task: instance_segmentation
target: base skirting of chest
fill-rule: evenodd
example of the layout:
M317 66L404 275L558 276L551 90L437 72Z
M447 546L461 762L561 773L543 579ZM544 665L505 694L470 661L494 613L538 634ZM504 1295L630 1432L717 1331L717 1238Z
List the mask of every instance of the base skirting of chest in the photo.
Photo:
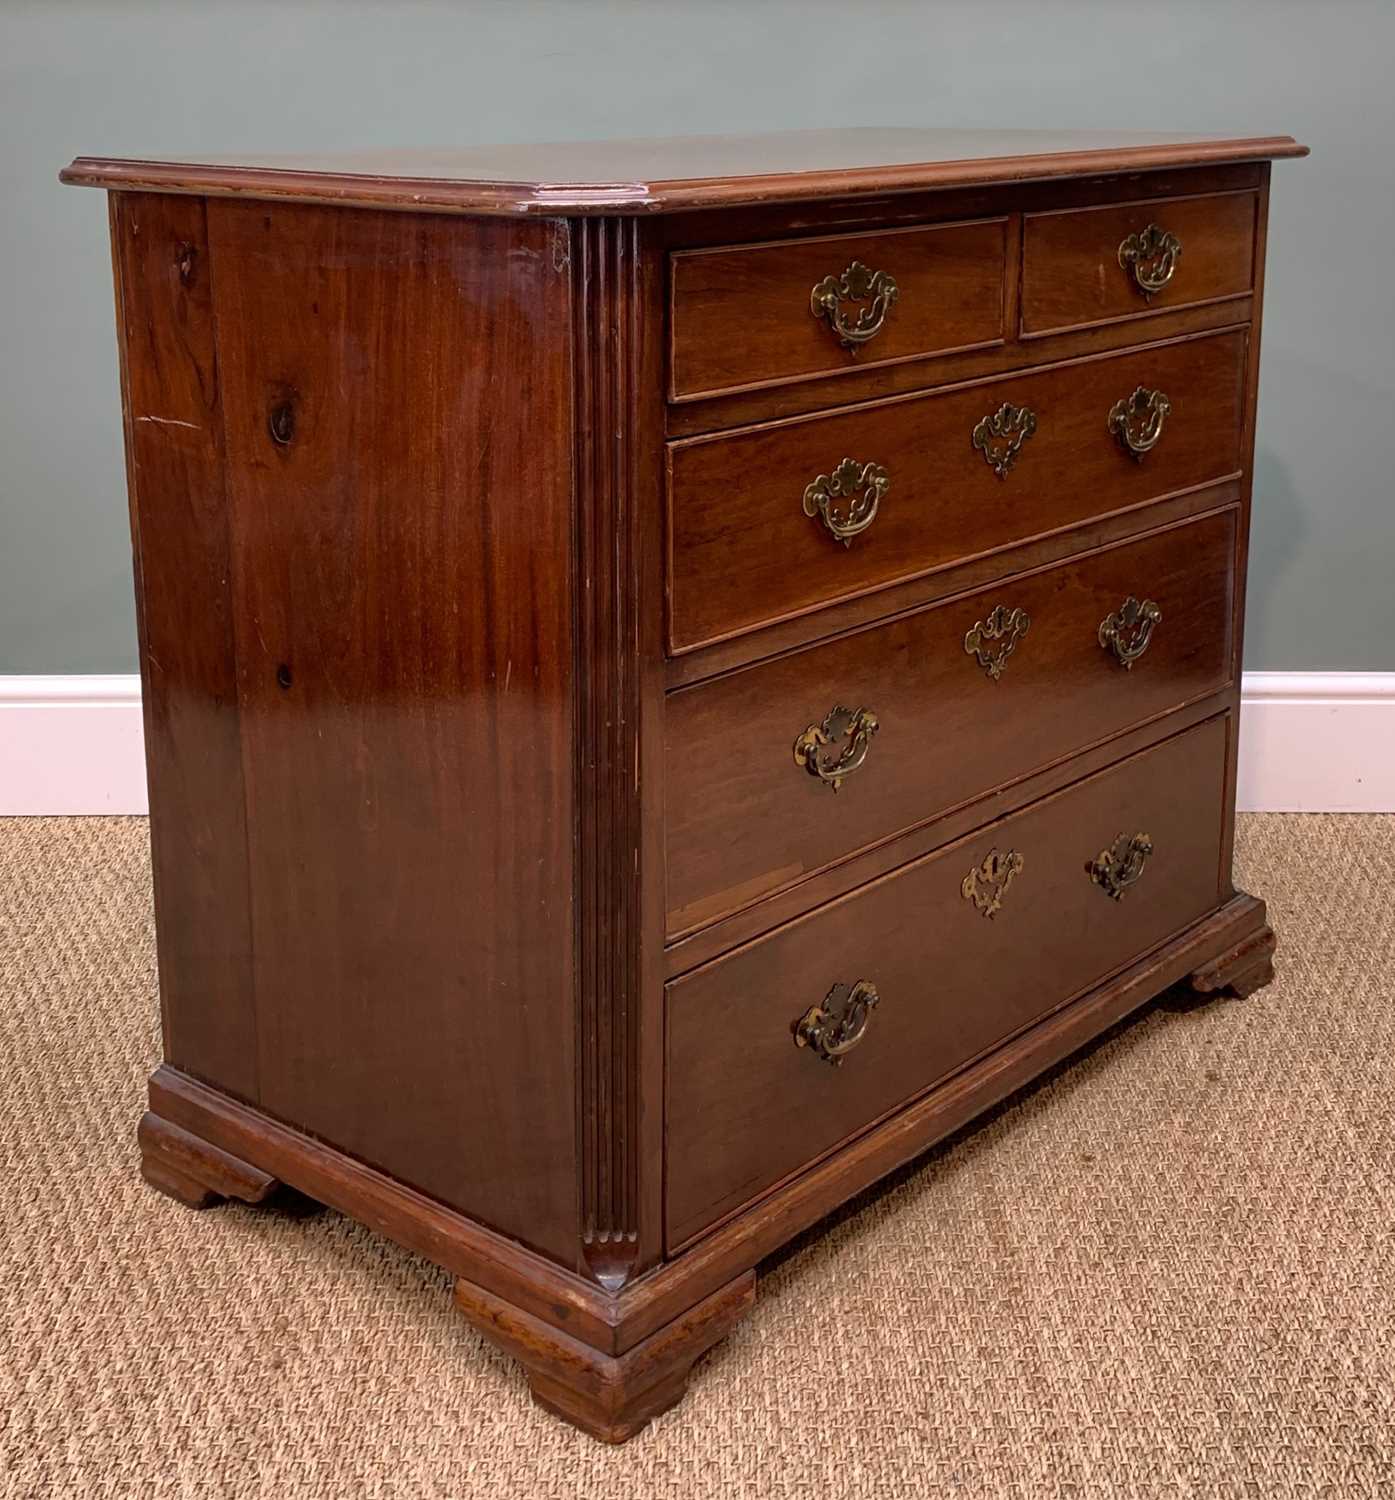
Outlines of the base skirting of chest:
M721 1340L750 1308L754 1300L755 1272L748 1269L618 1356L605 1355L570 1334L463 1279L455 1281L456 1306L476 1330L523 1365L534 1399L539 1405L602 1441L622 1444L683 1397L694 1362Z
M1274 941L1262 902L1241 893L1193 927L769 1194L615 1294L324 1143L301 1133L165 1065L150 1081L150 1107L139 1130L145 1175L152 1185L191 1207L205 1207L227 1196L260 1202L279 1181L343 1213L441 1265L457 1278L457 1301L472 1325L524 1364L538 1403L605 1441L623 1441L682 1396L692 1364L731 1328L751 1303L754 1272L760 1261L853 1196L963 1125L1169 987L1184 981L1200 994L1249 994L1270 978Z

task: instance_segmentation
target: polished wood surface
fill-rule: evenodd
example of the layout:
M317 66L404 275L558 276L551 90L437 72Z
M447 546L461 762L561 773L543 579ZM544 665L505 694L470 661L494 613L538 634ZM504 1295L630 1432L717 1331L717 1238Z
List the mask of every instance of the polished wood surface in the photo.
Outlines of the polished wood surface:
M1236 330L913 397L885 401L822 416L669 445L670 650L677 654L986 551L1238 472L1246 333ZM846 547L802 507L805 488L847 458L884 467L890 484L873 523ZM1173 406L1160 442L1140 463L1122 448L1107 426L1111 407L1140 385L1166 392ZM1037 424L1006 477L999 477L971 441L974 427L1006 403L1033 410ZM742 475L738 499L730 493L733 474Z
M758 637L746 632L667 659L663 673L670 689L678 689L787 652L955 595L976 589L1177 521L1192 518L1237 501L1242 494L1241 473L1214 484L1205 484L1082 521L1037 537L1027 538L867 592L832 601L815 611L806 611L760 629Z
M671 695L667 715L669 936L680 935L800 881L841 859L1115 734L1225 687L1234 671L1231 631L1236 512L1227 511L1088 555ZM819 723L835 705L873 710L879 722L862 765L835 791L796 765L791 746L810 723ZM1098 641L1098 626L1130 596L1154 601L1163 613L1144 654L1127 671ZM1031 622L994 680L966 650L965 635L997 607L1024 611Z
M640 400L640 392L657 393L662 370L662 264L647 227L630 220L590 219L571 226L574 483L577 712L574 747L577 806L574 879L578 906L575 1007L582 1254L592 1275L614 1290L661 1256L659 1185L662 1171L662 1033L660 932L663 924L662 558L651 498L661 485L660 402Z
M139 1133L145 1178L180 1203L275 1202L278 1183L349 1213L449 1270L463 1315L523 1363L539 1403L600 1438L621 1442L681 1395L692 1362L749 1304L755 1265L806 1226L1171 984L1245 996L1273 974L1265 908L1230 884L1236 734L1269 158L1302 152L1290 141L853 132L776 139L207 167L85 160L65 176L109 185L147 728L165 1053ZM809 296L814 283L890 247L916 252L880 330L850 353ZM836 792L795 761L795 742L839 704L875 710L878 726ZM1144 297L1109 243L1155 222L1183 242L1174 277ZM845 458L887 469L875 519L854 536L824 493ZM1168 397L1161 441L1133 457L1110 428L1110 409L1141 386ZM1126 669L1098 630L1130 595L1160 610L1147 649ZM1030 407L1036 424L1007 465L1002 440L1021 421L1003 406ZM1117 903L1103 887L1142 869Z
M1237 298L1253 290L1257 197L1251 192L1213 196L1148 199L1124 205L1028 214L1023 223L1021 330L1024 335L1037 336L1127 318L1150 317L1185 306ZM1129 235L1141 235L1153 222L1179 239L1181 248L1171 279L1161 289L1145 295L1119 259L1119 248Z
M178 1027L219 1028L202 1050L170 1046L174 1062L559 1256L576 1254L571 982L571 449L565 427L537 433L508 414L569 399L566 364L528 357L534 306L565 320L568 278L553 269L554 228L210 203L206 242L167 223L181 200L122 205L117 254L164 293L163 332L176 359L140 358L144 378L170 383L206 337L205 410L132 392L145 609L162 613L159 637L145 642L144 680L157 702L178 696L228 728L228 769L184 740L155 736L150 752L159 821L173 847L157 858L181 909L217 882L195 912L164 925L162 955L199 955L189 988L166 992ZM192 497L210 513L209 529L153 511L167 487L188 485L188 452L203 454L210 427L224 462L213 490ZM490 343L517 351L517 380L504 392L472 353ZM533 1056L541 1096L525 1101L497 1065L502 1058ZM161 795L196 804L193 834L212 843L210 871L193 842L190 827L172 828ZM199 835L207 817L238 818L238 832ZM438 327L428 349L399 336L404 327ZM378 1092L390 1078L402 1089L391 1115ZM216 267L216 319L199 315ZM411 996L406 1026L390 996Z
M242 709L257 1013L259 1101L267 1110L554 1254L575 1255L577 1165L571 1046L573 755L570 445L564 423L538 431L519 414L568 402L567 367L538 342L538 325L568 318L570 283L555 267L552 225L453 221L219 202L209 206L228 473L232 600ZM475 356L482 346L514 350L514 375L505 389ZM537 1093L521 1099L505 1061L530 1068ZM400 1079L403 1092L386 1118L377 1099L386 1079ZM274 425L286 408L294 427L283 442ZM391 996L410 996L410 1025ZM401 334L430 327L428 344Z
M465 1276L580 1337L600 1351L617 1354L659 1325L651 1320L625 1325L618 1297L594 1279L533 1250L304 1131L297 1130L165 1064L148 1081L149 1108L140 1129L143 1146L154 1117L226 1156L245 1163L256 1161L265 1173L325 1205L347 1214L459 1276ZM186 1156L182 1169L221 1194L202 1166L193 1171Z
M1215 720L981 832L674 983L669 990L667 1240L674 1249L713 1222L1117 967L1204 916L1219 903L1220 818L1225 764L1225 724ZM882 996L860 1045L837 1068L792 1043L791 1027L832 985L872 981ZM1118 833L1151 832L1156 848L1136 886L1114 901L1086 874L1089 863ZM961 881L993 851L1020 851L1025 867L1007 889L1000 912L989 918L961 894Z
M1067 1006L1045 1018L779 1186L738 1215L731 1216L675 1255L663 1274L632 1289L636 1307L642 1294L650 1318L710 1287L723 1284L734 1267L758 1262L845 1202L860 1189L900 1167L1175 984L1186 981L1211 954L1271 935L1264 904L1243 893Z
M254 1204L263 1202L279 1185L274 1177L149 1110L141 1118L137 1131L143 1180L187 1207L202 1209L231 1198Z
M231 546L206 210L202 200L128 194L110 198L122 371L129 502L142 676L142 692L164 1051L171 1063L250 1101L259 1098L244 774L230 579Z
M1153 171L1113 177L962 188L845 201L811 211L808 205L775 204L731 210L666 215L653 221L672 252L726 247L737 241L764 242L806 238L819 231L857 234L880 228L902 228L1005 217L1008 223L1007 336L1003 342L971 350L881 364L861 364L844 372L669 404L664 418L671 437L691 436L1016 370L1252 321L1253 296L1170 306L1165 297L1153 297L1140 321L1124 318L1043 334L1020 335L1021 229L1033 215L1144 204L1145 224L1161 202L1248 192L1258 195L1269 166L1262 163L1233 163L1185 171ZM1118 270L1116 246L1109 264Z
M938 355L822 376L815 380L784 383L682 403L669 403L665 415L665 431L675 440L705 436L874 401L956 387L971 381L1024 375L1033 369L1136 348L1142 343L1160 343L1172 338L1226 331L1252 323L1254 297L1240 297L1145 314L1139 319L1122 319L1040 336L1022 336L965 352ZM1016 312L1010 307L1009 316L1015 326Z
M675 253L670 265L670 395L678 400L821 376L1000 342L1005 334L1008 220L1001 219L849 236L813 236L796 240ZM811 290L829 277L840 278L854 262L894 278L898 295L877 332L866 343L845 345L826 321L810 317Z
M528 1309L553 1328L574 1333L595 1350L622 1353L763 1259L862 1189L900 1166L1170 986L1206 971L1213 958L1272 941L1263 903L1243 893L1232 897L1210 916L939 1086L760 1201L745 1214L728 1220L683 1252L612 1292L502 1237L316 1140L273 1122L262 1113L162 1066L150 1080L150 1111L181 1122L202 1140L220 1142L231 1152L263 1161L283 1181L316 1200L331 1205L476 1284L487 1285L516 1308Z
M78 157L61 175L69 183L103 187L397 207L414 211L557 215L646 213L780 201L816 201L865 193L1135 171L1222 162L1268 160L1308 154L1291 136L1244 137L1128 131L967 130L864 127L821 130L425 150L256 156L224 159Z
M1225 992L1243 1000L1272 981L1274 975L1272 959L1277 946L1273 931L1266 927L1251 934L1191 975L1191 988L1197 993L1208 996Z
M887 838L867 846L756 901L671 939L666 946L666 978L677 978L819 906L867 884L982 826L987 818L1011 814L1157 742L1161 734L1179 732L1234 708L1234 684L1209 696L1187 703L1052 763L1020 779L1001 784L979 798L953 805Z
M607 1356L550 1324L462 1278L455 1282L455 1305L476 1329L523 1364L535 1402L608 1444L625 1442L682 1398L694 1362L729 1332L754 1303L755 1275L749 1268L726 1286L713 1292L619 1356Z

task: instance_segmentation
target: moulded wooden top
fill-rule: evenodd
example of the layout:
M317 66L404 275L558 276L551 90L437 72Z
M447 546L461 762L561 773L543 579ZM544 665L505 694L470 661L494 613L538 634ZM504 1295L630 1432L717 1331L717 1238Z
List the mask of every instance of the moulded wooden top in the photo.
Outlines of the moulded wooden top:
M64 182L101 187L496 214L631 214L830 198L1307 155L1291 136L1242 137L1089 131L964 130L861 127L849 129L461 148L188 160L79 157L60 175Z

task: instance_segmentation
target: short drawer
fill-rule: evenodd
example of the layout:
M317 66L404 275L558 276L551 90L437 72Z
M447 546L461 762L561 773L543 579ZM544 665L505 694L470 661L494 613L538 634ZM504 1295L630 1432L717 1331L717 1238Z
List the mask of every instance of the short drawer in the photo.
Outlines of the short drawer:
M669 936L700 928L829 864L1155 716L1225 687L1232 673L1236 512L1228 509L1026 575L669 695L665 714ZM1106 622L1121 615L1131 597L1142 613L1111 635Z
M1257 198L1252 191L1027 215L1024 219L1021 315L1023 336L1041 335L1248 294L1253 288Z
M1227 722L1218 718L1154 747L673 982L667 989L667 1231L670 1250L842 1143L944 1077L1212 911L1223 896L1220 871Z
M844 411L672 444L669 449L669 648L676 654L977 555L1234 474L1239 471L1247 333L1240 329Z
M1006 219L999 219L673 253L670 264L671 330L670 397L680 401L992 344L1005 338Z

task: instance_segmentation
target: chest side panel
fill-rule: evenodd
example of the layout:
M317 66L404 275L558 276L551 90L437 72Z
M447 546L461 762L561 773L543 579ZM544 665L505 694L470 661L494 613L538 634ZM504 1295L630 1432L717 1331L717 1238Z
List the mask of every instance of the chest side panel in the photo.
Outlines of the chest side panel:
M231 606L223 434L214 342L213 293L204 201L198 197L116 194L111 213L125 415L127 459L150 794L150 826L165 1056L172 1064L245 1100L256 1100L258 1090L239 713Z
M550 1253L575 1256L577 1178L572 1054L573 926L571 380L566 341L571 292L557 226L218 201L207 209L227 455L232 614L238 662L260 1100L263 1109Z

